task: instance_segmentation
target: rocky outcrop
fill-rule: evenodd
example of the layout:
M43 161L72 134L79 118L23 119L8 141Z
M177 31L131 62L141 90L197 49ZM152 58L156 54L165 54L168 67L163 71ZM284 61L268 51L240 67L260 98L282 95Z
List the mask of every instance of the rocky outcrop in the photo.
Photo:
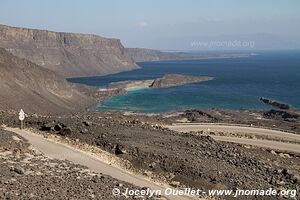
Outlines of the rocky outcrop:
M172 60L192 60L199 59L218 58L232 58L247 57L251 54L200 54L181 52L165 52L157 50L141 48L126 48L127 51L132 57L136 62L151 61Z
M41 67L27 60L18 58L0 47L0 110L5 110L9 109L16 110L24 109L28 113L32 112L43 113L58 113L68 111L72 111L86 108L96 101L93 98L89 97L78 90L79 86L71 84L64 80L65 79L52 71Z
M166 88L178 86L187 84L200 82L212 80L213 79L212 77L204 76L192 76L176 74L167 74L161 78L155 79L151 85L150 86L150 87L155 88Z
M290 109L290 106L288 104L282 103L279 102L271 99L266 99L268 98L261 97L260 100L261 101L264 103L280 109Z
M94 35L70 33L59 32L55 32L44 30L10 27L11 26L0 25L0 47L4 48L16 56L27 59L43 67L54 71L66 77L91 76L108 74L122 71L131 70L137 68L133 60L118 39L110 39Z
M282 119L286 121L290 121L293 122L299 119L299 114L295 112L289 111L291 112L281 110L277 110L271 109L271 110L264 112L264 116L268 118Z
M200 120L204 122L209 122L214 121L212 122L218 121L218 118L217 118L209 113L201 110L193 109L191 110L187 110L180 114L180 117L184 117L188 119L187 120L191 122L195 122Z

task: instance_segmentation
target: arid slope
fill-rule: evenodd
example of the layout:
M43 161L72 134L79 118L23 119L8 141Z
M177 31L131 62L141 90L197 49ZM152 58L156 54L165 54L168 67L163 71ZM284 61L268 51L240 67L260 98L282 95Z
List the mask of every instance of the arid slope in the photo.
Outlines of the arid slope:
M56 113L84 108L92 104L94 100L78 91L76 86L65 81L64 78L49 70L41 67L27 60L18 58L0 47L0 110L10 109L17 110L22 108L27 112L50 113Z

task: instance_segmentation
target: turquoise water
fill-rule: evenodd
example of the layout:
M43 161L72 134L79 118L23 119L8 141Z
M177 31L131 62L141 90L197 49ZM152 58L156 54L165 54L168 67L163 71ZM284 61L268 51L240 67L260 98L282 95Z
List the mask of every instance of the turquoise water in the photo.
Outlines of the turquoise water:
M82 83L98 87L103 87L112 81L151 79L163 76L165 74L172 73L192 75L206 75L216 77L211 81L186 85L172 88L160 89L147 89L132 91L127 94L111 98L98 105L95 109L104 110L126 110L150 113L164 112L194 108L204 109L209 108L238 109L266 109L271 108L258 100L261 96L275 99L289 104L296 109L300 109L300 51L263 51L247 58L223 59L215 59L184 61L172 61L146 62L138 63L142 69L100 77L94 77L78 78L68 79L72 82Z

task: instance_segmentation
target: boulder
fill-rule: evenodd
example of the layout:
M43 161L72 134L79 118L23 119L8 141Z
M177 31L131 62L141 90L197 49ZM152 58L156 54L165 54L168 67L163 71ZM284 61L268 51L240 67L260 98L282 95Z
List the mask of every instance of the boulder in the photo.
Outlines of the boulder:
M21 175L25 173L25 171L22 167L18 166L15 167L11 170L15 172L16 172L16 173Z
M115 154L118 155L123 154L123 150L122 152L121 147L118 143L117 146L116 144L114 148L115 150Z
M62 129L59 131L59 134L63 136L70 135L72 134L72 129L70 127L66 127Z
M41 131L50 131L51 130L53 126L51 124L47 123L43 123L43 124L40 128Z
M57 123L54 127L55 132L56 131L59 131L63 128L62 125L58 124Z
M88 121L83 121L82 123L84 124L82 125L89 126L92 124Z

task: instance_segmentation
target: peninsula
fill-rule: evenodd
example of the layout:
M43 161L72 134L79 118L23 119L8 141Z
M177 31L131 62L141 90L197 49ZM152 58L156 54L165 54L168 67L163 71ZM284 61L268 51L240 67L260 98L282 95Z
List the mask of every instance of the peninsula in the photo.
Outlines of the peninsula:
M147 88L167 88L179 86L187 84L196 83L212 80L213 78L214 77L204 76L193 76L189 75L173 74L167 74L162 77L151 80L131 80L115 82L110 83L107 87L107 89L124 89L128 91Z

